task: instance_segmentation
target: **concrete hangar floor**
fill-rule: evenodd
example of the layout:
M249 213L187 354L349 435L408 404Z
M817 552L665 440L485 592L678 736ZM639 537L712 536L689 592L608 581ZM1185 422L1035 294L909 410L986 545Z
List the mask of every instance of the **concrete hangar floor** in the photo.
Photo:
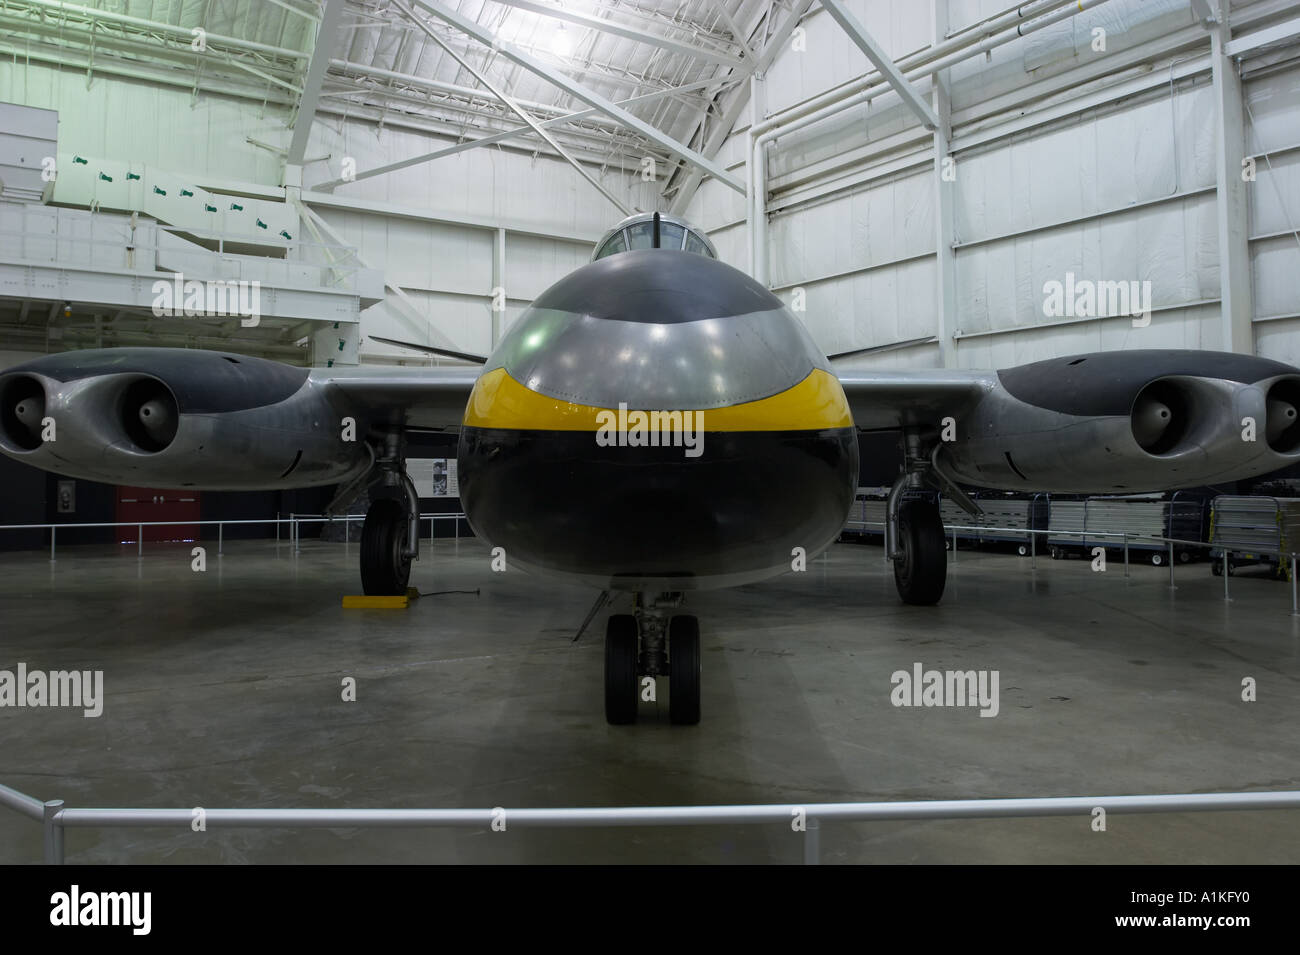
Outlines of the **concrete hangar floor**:
M1177 567L1179 589L1170 592L1166 567L1115 564L1096 574L1085 560L1030 562L1007 554L962 551L951 567L946 597L936 608L901 605L877 546L837 543L805 573L691 599L704 633L703 719L699 727L670 726L665 691L634 726L608 726L602 715L602 617L577 645L570 641L594 594L520 572L492 573L487 549L476 541L426 543L411 580L423 591L478 590L422 598L407 610L342 610L340 596L357 592L356 544L230 542L203 574L191 571L189 545L147 545L142 559L130 548L65 548L54 563L33 552L0 554L1 667L103 669L105 705L98 719L65 709L0 709L0 782L43 799L62 798L68 806L185 807L536 807L854 801L1295 789L1300 783L1300 631L1286 584L1236 575L1230 604L1205 563ZM802 838L783 825L680 828L463 830L73 829L67 832L67 862L799 862ZM824 862L1073 862L1290 863L1300 826L1296 811L1109 816L1106 832L1093 832L1090 818L826 824L820 837ZM890 674L923 667L999 671L999 715L981 719L976 708L895 707ZM0 812L0 864L41 860L41 828L11 811ZM357 702L342 702L341 680L356 677ZM1245 677L1257 681L1258 703L1240 699Z

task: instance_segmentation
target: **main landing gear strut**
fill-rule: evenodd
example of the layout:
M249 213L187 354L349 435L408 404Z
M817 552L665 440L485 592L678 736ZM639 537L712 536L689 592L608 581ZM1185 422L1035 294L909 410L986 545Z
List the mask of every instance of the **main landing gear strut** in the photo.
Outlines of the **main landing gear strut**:
M904 603L916 605L934 605L941 599L946 585L947 563L944 529L938 505L931 496L916 496L917 492L942 490L973 515L981 514L979 507L945 473L939 461L942 445L933 443L928 454L919 433L907 430L904 434L904 465L888 496L885 541L886 553L893 565L897 590Z
M370 467L339 493L326 512L333 513L336 508L349 502L361 486L369 483L371 501L362 530L360 565L363 593L375 596L401 596L406 594L412 561L418 558L419 534L419 501L415 486L406 472L404 436L395 430L383 435Z
M700 721L700 687L701 657L698 619L694 615L670 613L683 601L680 593L638 594L634 602L634 614L612 614L608 621L605 644L605 713L609 724L622 725L635 723L645 680L667 675L669 681L669 713L672 724L693 725Z

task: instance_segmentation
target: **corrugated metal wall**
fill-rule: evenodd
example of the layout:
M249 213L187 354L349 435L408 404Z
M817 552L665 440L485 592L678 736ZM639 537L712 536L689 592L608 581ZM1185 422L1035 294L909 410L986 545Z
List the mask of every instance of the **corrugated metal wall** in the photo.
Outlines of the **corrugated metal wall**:
M962 367L1002 367L1073 352L1134 348L1222 348L1215 160L1217 115L1208 67L1184 77L1178 67L1208 56L1209 38L1184 1L1114 0L959 64L950 71L956 166L954 213L956 317L955 364ZM930 138L891 91L825 122L781 137L768 149L769 283L789 302L794 286L805 290L807 327L828 354L934 336L939 282L936 265L935 182ZM1300 69L1283 65L1270 75L1245 79L1246 151L1283 150L1268 163L1257 160L1257 179L1247 187L1251 237L1252 250L1256 352L1293 363L1300 360L1300 243L1290 231L1300 225ZM866 59L827 15L816 13L805 20L806 50L784 49L759 87L760 116L770 115L871 71ZM1146 328L1121 317L1066 323L1044 314L1044 284L1069 274L1098 281L1150 281L1153 316ZM849 0L850 9L895 60L930 44L934 34L931 5ZM687 213L713 234L722 257L743 269L750 264L744 200L715 182L704 183ZM990 137L987 131L1015 121L1027 109L1080 102L1117 79L1137 83L1143 90L1064 115L1050 123ZM928 367L938 363L938 345L919 345L855 360L866 367ZM951 0L950 33L1004 10L999 0ZM738 175L745 174L747 119L729 140L720 157ZM1114 79L1084 82L1100 56L1133 63ZM1081 83L1027 103L1024 90L1077 73ZM1093 50L1096 28L1105 30L1106 52ZM1180 49L1173 41L1186 34L1194 44ZM1258 5L1232 3L1238 14ZM930 80L916 83L928 97Z

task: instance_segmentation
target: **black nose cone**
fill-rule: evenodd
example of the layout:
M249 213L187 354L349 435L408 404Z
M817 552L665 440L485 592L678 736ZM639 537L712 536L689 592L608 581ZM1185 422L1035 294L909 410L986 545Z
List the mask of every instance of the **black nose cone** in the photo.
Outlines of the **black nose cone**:
M681 251L648 249L611 255L580 268L550 288L532 304L534 308L556 310L602 318L644 323L677 323L729 317L782 308L779 298L739 270L706 256Z

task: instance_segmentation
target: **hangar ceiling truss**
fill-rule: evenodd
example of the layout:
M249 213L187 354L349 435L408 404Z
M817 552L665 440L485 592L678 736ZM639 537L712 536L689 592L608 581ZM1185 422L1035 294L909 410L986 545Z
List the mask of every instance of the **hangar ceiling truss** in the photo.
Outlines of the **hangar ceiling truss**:
M554 155L590 167L639 171L648 157L656 162L665 196L681 196L708 175L739 191L744 184L714 162L718 149L748 96L748 80L810 7L810 0L412 0L354 0L0 0L0 56L83 71L88 85L107 75L190 90L195 101L204 96L236 97L279 109L285 123L281 141L266 143L292 163L313 163L307 137L313 123L355 119L451 136L447 151L494 145Z

